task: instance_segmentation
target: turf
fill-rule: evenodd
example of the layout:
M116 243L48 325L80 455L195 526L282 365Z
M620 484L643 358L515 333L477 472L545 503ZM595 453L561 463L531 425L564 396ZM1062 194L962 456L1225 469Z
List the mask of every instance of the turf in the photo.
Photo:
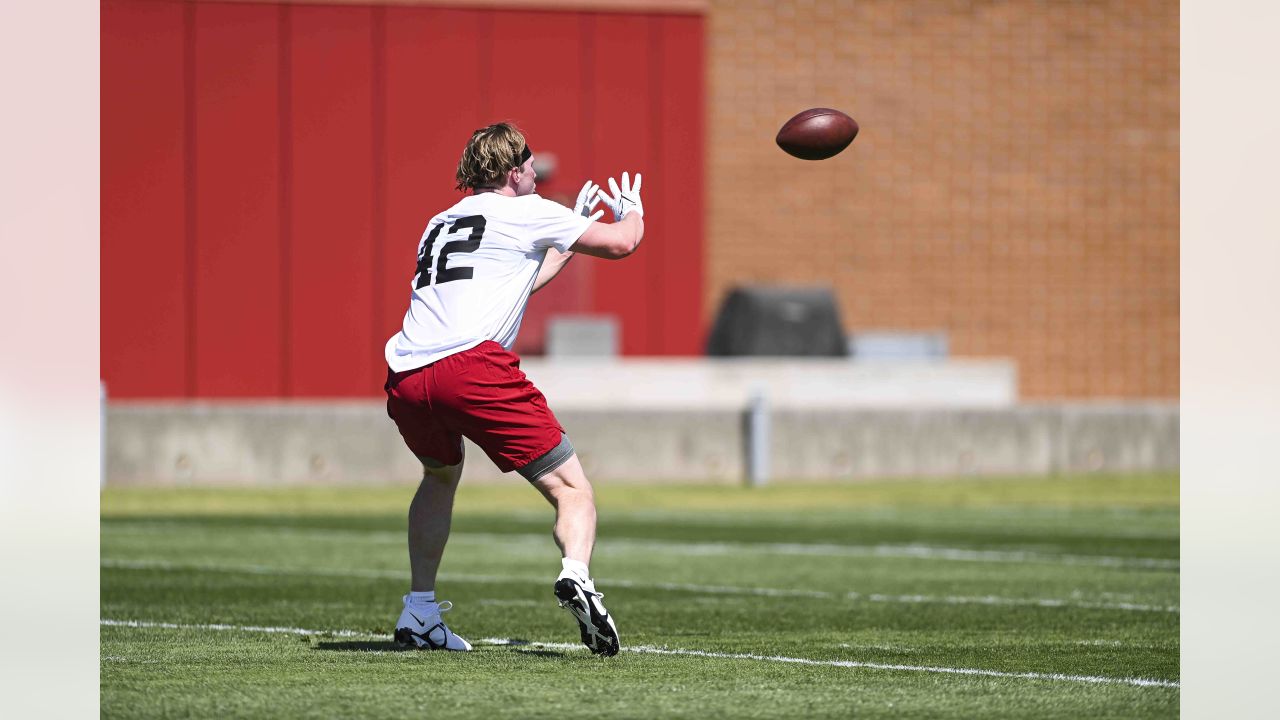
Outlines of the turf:
M601 530L592 570L620 627L625 651L615 659L594 658L578 647L576 627L550 596L559 558L549 536L551 515L535 492L519 483L461 488L438 591L457 605L445 618L454 630L479 644L472 654L398 651L388 637L407 586L403 532L410 487L362 488L107 490L102 497L101 700L104 717L526 717L568 714L597 718L712 717L1172 717L1178 714L1178 480L1175 475L772 486L755 490L718 486L598 486Z

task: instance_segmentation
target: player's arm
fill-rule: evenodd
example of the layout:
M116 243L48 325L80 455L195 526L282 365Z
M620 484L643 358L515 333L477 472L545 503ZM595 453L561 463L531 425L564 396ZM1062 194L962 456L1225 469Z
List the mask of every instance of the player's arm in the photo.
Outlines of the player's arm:
M547 254L536 278L531 293L535 293L553 279L572 259L574 252L570 251L561 253L553 247L548 249Z
M561 252L553 247L548 250L530 293L535 293L553 279L573 257L574 253L570 251ZM588 179L580 190L575 203L574 212L593 221L598 220L603 214L603 210L593 212L596 205L600 202L599 193L600 187Z
M542 264L538 270L538 277L534 278L534 288L529 294L537 292L558 275L573 257L573 252L567 250L562 252L549 246ZM599 210L591 213L600 202L599 196L600 186L591 181L587 181L582 184L582 190L577 191L577 199L573 204L573 213L594 221L600 219L604 214L604 210Z
M621 189L612 177L608 180L613 196L598 190L598 198L614 212L615 222L611 224L593 222L573 246L574 251L607 259L620 259L631 254L639 247L644 235L643 206L640 197L641 175L637 173L633 186L627 172L623 172Z
M632 212L620 221L610 224L593 222L572 247L575 252L607 259L620 259L626 257L635 251L643 240L644 228L643 217L638 213Z

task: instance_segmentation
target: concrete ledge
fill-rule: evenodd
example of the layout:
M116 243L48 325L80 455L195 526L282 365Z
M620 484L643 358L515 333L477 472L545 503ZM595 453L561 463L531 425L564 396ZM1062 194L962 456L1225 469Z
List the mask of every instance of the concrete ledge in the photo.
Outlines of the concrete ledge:
M774 480L841 479L1178 470L1179 458L1179 411L1176 403L1149 402L1117 404L1049 404L977 409L773 409L771 451ZM107 482L112 485L269 485L415 482L422 472L378 401L319 403L111 403L107 413ZM742 482L745 470L744 412L734 409L676 410L602 410L574 408L557 411L590 477L603 481ZM517 474L502 476L478 448L468 442L466 482L524 482Z
M1176 471L1179 466L1179 413L1177 404L1147 403L1139 404L1081 404L1029 405L993 410L890 411L777 411L773 415L775 472L803 478L860 478L1018 475L1099 472Z
M943 361L855 361L846 359L676 358L559 358L552 360L534 358L521 361L524 371L556 410L736 410L745 406L750 395L757 389L764 391L776 407L811 408L888 407L899 408L972 408L1013 406L1017 397L1017 374L1014 362L1000 359L951 359Z
M107 412L107 484L132 485L240 484L259 485L283 485L317 483L383 483L421 476L420 463L408 452L381 401L346 402L194 403L110 403Z

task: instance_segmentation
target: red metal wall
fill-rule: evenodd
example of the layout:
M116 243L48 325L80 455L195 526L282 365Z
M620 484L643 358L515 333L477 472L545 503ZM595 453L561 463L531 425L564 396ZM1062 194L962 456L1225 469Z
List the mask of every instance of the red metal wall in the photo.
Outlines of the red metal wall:
M622 320L624 354L700 354L703 271L703 17L692 15L463 10L423 7L325 6L104 0L101 13L102 243L102 373L112 397L340 397L378 394L383 376L382 345L397 329L406 306L417 241L429 217L458 199L452 179L460 149L473 129L499 119L513 119L525 130L535 151L556 153L559 167L552 182L540 182L540 194L570 201L586 176L601 181L624 170L643 171L647 229L643 250L619 263L580 258L531 301L518 350L539 350L547 315L553 312L612 313Z

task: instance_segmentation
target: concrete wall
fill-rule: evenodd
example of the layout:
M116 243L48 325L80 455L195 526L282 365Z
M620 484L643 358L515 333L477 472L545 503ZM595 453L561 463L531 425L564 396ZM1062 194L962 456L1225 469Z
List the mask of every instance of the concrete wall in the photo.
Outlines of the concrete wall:
M1179 410L1175 403L1050 404L978 409L773 409L771 451L774 481L829 479L1177 470L1179 462ZM421 473L416 460L404 447L381 402L354 401L339 403L114 403L107 410L107 482L111 485L268 485L414 482ZM745 473L744 416L740 410L637 410L571 409L558 412L591 478L601 481L666 481L741 482ZM466 482L524 482L516 474L503 477L477 447L468 443Z
M765 392L774 406L796 408L950 408L1009 407L1017 401L1017 367L1008 359L950 359L943 361L854 361L846 359L800 358L716 358L645 358L607 359L591 358L523 359L521 367L557 413L568 410L736 410L744 407L755 391Z

